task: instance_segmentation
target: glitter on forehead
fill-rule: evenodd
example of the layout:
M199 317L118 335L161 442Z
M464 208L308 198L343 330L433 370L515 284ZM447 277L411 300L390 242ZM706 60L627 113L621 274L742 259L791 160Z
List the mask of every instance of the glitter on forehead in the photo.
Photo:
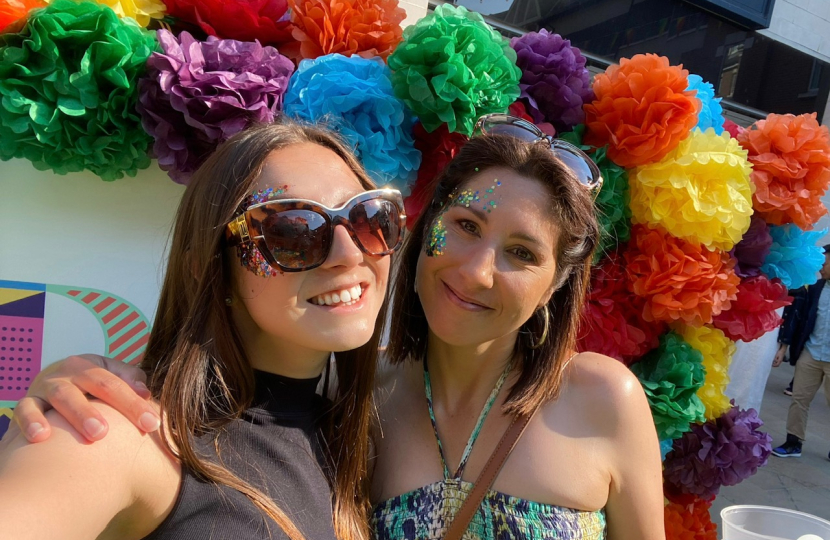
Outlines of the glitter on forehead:
M446 235L447 231L443 221L444 214L451 208L457 206L463 206L469 208L471 204L483 204L482 209L490 214L493 209L497 208L496 200L482 201L495 192L496 188L501 186L501 182L495 178L495 183L490 187L482 197L480 191L467 189L452 193L449 197L448 202L438 215L433 223L425 242L424 249L427 256L433 257L445 254L446 242Z

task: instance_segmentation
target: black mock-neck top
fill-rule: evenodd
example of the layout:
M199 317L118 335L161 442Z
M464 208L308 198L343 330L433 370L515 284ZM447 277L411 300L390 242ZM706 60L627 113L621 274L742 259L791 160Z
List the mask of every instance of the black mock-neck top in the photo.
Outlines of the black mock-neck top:
M272 498L279 508L283 510L308 540L334 540L331 488L327 480L320 424L329 402L316 393L319 379L293 379L255 370L256 391L252 406L239 418L226 425L220 433L197 439L196 449L206 458L219 463ZM277 525L269 519L245 496L230 488L201 481L183 466L181 486L174 508L161 525L144 540L280 540L288 538ZM216 439L220 450L217 456Z

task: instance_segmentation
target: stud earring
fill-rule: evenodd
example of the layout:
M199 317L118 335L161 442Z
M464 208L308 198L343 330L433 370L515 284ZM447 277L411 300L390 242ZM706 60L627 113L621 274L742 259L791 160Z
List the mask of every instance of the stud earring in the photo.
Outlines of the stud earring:
M232 305L233 301L231 297L230 296L226 296L224 300L225 304L228 306Z

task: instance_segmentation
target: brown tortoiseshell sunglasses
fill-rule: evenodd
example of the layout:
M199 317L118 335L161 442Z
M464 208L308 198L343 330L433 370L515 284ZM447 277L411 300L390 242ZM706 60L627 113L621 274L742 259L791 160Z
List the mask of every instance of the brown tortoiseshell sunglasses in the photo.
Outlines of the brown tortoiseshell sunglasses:
M344 226L359 249L368 255L383 256L393 252L401 245L406 218L401 192L393 189L380 189L364 192L354 197L338 208L328 208L317 202L301 199L277 199L255 204L247 208L227 225L226 236L229 247L247 243L253 244L272 268L287 272L299 272L316 268L324 263L331 249L335 227L339 225Z

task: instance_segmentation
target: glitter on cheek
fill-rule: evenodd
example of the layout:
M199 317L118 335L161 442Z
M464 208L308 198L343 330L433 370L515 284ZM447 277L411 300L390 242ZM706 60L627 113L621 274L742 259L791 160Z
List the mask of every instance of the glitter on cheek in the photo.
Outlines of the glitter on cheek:
M435 220L429 234L425 250L427 256L432 257L443 255L445 251L446 243L446 229L443 223L443 216L444 212L442 212Z
M260 277L274 277L283 273L271 267L261 254L259 250L254 246L248 243L237 246L237 252L242 266L256 275Z

